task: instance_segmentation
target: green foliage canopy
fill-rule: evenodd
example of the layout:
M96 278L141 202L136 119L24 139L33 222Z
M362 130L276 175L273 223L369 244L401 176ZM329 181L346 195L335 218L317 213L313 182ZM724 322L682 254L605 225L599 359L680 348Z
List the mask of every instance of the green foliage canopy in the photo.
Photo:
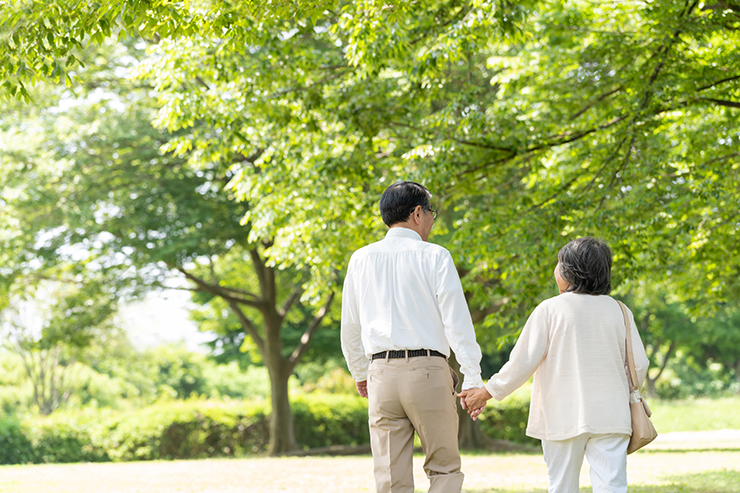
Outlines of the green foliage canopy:
M222 166L233 176L228 187L248 204L245 219L252 238L275 238L266 255L278 265L311 266L314 290L326 283L355 247L380 236L383 229L371 211L383 187L399 178L411 178L428 184L443 211L436 239L451 248L464 272L472 308L497 325L522 316L539 299L555 292L547 288L556 250L570 238L588 234L605 238L615 250L615 285L643 276L668 280L679 297L708 300L697 311L736 296L739 263L737 205L738 201L740 70L737 54L740 10L734 3L666 2L424 2L328 2L308 4L122 2L78 6L82 20L77 31L67 29L74 21L58 14L60 2L46 2L46 10L8 11L2 55L40 61L44 35L24 36L19 26L32 24L71 33L69 39L58 35L58 58L74 51L77 42L100 41L107 33L100 21L124 32L139 33L151 41L150 58L137 68L137 76L154 84L160 101L155 124L179 135L165 146L199 168ZM52 74L48 69L14 75L19 83Z

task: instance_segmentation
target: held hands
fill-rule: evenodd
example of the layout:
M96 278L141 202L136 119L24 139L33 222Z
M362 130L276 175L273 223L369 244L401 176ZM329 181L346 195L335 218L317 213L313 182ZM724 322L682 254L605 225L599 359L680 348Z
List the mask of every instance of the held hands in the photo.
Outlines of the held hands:
M487 391L485 387L478 388L474 388L465 390L458 394L461 400L461 407L468 412L468 413L473 420L477 420L477 418L482 412L486 405L488 400L492 398L491 394Z

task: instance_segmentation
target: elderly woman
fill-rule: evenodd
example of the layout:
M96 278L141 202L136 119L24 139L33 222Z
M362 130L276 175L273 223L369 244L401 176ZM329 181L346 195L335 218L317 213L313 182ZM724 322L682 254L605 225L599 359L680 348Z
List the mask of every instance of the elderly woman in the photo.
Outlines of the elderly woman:
M541 440L548 472L550 493L577 493L579 489L579 475L585 453L591 467L590 473L594 492L627 492L626 465L627 448L631 432L628 379L625 369L626 328L619 304L609 296L612 258L609 247L596 239L585 237L571 241L560 250L554 274L560 294L539 304L529 318L506 364L481 388L464 391L460 394L464 406L473 417L477 416L491 397L500 401L522 385L534 374L527 435ZM648 360L631 312L628 312L636 372L641 386L647 372Z

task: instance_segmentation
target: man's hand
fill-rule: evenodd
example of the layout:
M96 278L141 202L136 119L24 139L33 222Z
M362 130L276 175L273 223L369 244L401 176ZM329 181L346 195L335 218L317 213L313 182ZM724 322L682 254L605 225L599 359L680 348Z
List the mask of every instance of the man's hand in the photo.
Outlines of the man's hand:
M356 382L356 386L358 393L361 397L368 398L367 386L367 382L366 380L364 381L358 381Z
M492 398L492 397L485 387L477 388L463 390L458 396L461 400L461 407L466 410L473 420L476 420L477 418L482 412L485 407L488 400Z

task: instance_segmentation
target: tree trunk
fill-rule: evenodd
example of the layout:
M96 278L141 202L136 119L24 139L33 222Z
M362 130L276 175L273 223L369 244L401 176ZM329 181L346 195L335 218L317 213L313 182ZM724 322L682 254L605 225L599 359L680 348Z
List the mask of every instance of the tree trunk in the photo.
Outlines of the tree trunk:
M656 382L657 378L650 378L649 376L645 378L644 386L645 384L645 396L649 398L657 398Z
M458 445L460 450L477 450L489 448L491 441L482 431L478 422L471 419L465 410L463 410L458 399L456 404L457 408L459 428L458 429ZM460 366L456 359L454 352L450 354L449 363L453 370L460 375L460 382L456 390L459 391L462 387L462 381L463 377L459 370Z
M460 450L478 450L487 449L491 446L491 441L482 431L478 421L473 421L466 412L461 407L458 400L457 408L459 425L458 436L458 445Z
M662 364L657 374L652 378L650 377L649 372L646 376L644 384L646 385L645 394L647 397L654 398L658 397L656 386L657 379L659 379L666 368L676 346L676 341L672 341L670 345L664 356Z
M263 312L266 333L263 358L270 377L271 389L271 399L272 409L270 421L270 441L267 455L274 456L284 455L296 448L294 432L288 392L288 382L293 368L282 355L282 342L280 338L281 319L273 311L267 310Z
M273 456L284 455L294 450L296 446L292 416L290 406L288 390L288 381L291 374L288 365L284 364L269 365L268 370L271 382L271 394L272 412L270 420L270 441L268 451L268 455Z

